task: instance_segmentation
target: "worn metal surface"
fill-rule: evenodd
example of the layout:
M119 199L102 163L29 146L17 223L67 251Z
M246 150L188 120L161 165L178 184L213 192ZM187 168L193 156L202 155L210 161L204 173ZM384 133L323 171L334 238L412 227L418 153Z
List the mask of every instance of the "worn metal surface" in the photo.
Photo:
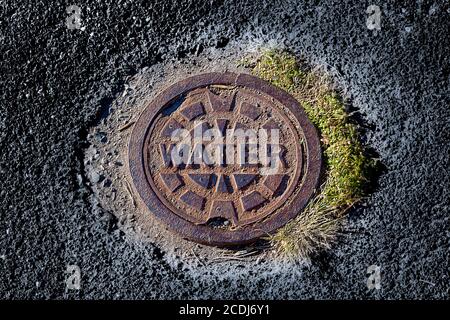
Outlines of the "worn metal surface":
M137 191L150 212L183 237L204 244L223 246L248 243L272 232L299 214L315 191L319 178L321 163L319 140L315 129L296 100L285 92L255 77L244 74L222 73L208 73L188 78L173 85L161 93L146 107L135 126L129 145L129 160L131 175ZM213 127L223 133L227 130L247 129L278 129L280 134L280 166L274 174L262 174L261 164L249 160L242 164L229 161L234 154L223 153L224 163L216 165L174 164L169 154L176 145L170 138L176 129L185 129L192 135L199 125L202 132ZM244 157L250 157L248 149ZM195 157L194 152L189 157Z

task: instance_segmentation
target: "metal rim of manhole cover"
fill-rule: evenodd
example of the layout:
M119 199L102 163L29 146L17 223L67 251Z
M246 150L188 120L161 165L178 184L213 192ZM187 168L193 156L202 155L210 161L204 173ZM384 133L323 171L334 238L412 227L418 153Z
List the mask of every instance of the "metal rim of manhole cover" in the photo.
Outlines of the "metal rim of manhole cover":
M321 165L321 154L319 140L316 130L297 101L286 92L254 76L227 72L201 74L179 81L160 93L144 110L135 125L129 143L129 166L134 185L147 208L173 231L188 239L199 243L218 246L247 244L272 233L300 213L314 193L318 184ZM244 134L240 141L239 134Z

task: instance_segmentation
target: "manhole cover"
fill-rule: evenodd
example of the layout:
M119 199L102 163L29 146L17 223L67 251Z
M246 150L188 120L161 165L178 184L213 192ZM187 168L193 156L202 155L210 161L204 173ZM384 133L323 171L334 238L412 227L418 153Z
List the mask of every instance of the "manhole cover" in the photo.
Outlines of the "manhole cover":
M296 100L285 92L256 77L244 74L222 73L209 73L188 78L173 85L158 95L146 108L135 125L129 145L129 160L131 175L137 190L150 212L183 237L200 243L220 246L247 243L272 232L300 213L314 192L319 179L321 160L319 140L315 129Z

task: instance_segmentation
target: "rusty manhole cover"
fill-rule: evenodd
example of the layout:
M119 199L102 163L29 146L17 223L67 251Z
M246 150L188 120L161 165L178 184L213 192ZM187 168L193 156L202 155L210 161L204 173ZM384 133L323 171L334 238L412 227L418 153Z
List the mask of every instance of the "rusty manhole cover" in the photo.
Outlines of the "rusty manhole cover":
M296 100L285 92L256 77L244 74L222 73L209 73L188 78L173 85L158 95L146 108L135 125L129 145L129 162L132 179L144 203L153 214L181 236L200 243L220 246L248 243L277 229L301 212L314 192L319 179L321 160L319 140L315 129Z

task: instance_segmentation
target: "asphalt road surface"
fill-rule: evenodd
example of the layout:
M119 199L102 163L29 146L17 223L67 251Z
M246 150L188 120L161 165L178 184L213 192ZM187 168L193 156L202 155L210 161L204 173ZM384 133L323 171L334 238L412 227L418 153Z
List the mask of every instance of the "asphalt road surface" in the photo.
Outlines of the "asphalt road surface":
M165 1L85 1L81 3L7 0L0 3L1 83L0 122L0 298L254 298L269 299L322 298L418 299L429 298L448 299L449 273L449 223L450 175L449 40L449 1L411 1L401 4L390 1ZM331 67L351 98L352 105L366 125L364 140L378 155L385 168L365 203L351 212L345 234L333 248L314 257L310 266L298 265L296 272L283 271L264 275L237 271L228 277L198 279L166 263L164 250L151 243L137 246L117 227L115 219L106 219L101 210L94 210L89 199L91 191L81 180L87 132L122 89L126 79L145 67L160 63L189 63L189 57L209 48L225 51L230 44L241 41L280 44L311 61ZM81 271L81 290L71 290L65 285L68 265L78 265ZM372 264L381 268L380 290L366 287L367 270ZM367 28L369 5L380 5L380 30ZM68 27L66 7L73 4L80 7L81 25Z

